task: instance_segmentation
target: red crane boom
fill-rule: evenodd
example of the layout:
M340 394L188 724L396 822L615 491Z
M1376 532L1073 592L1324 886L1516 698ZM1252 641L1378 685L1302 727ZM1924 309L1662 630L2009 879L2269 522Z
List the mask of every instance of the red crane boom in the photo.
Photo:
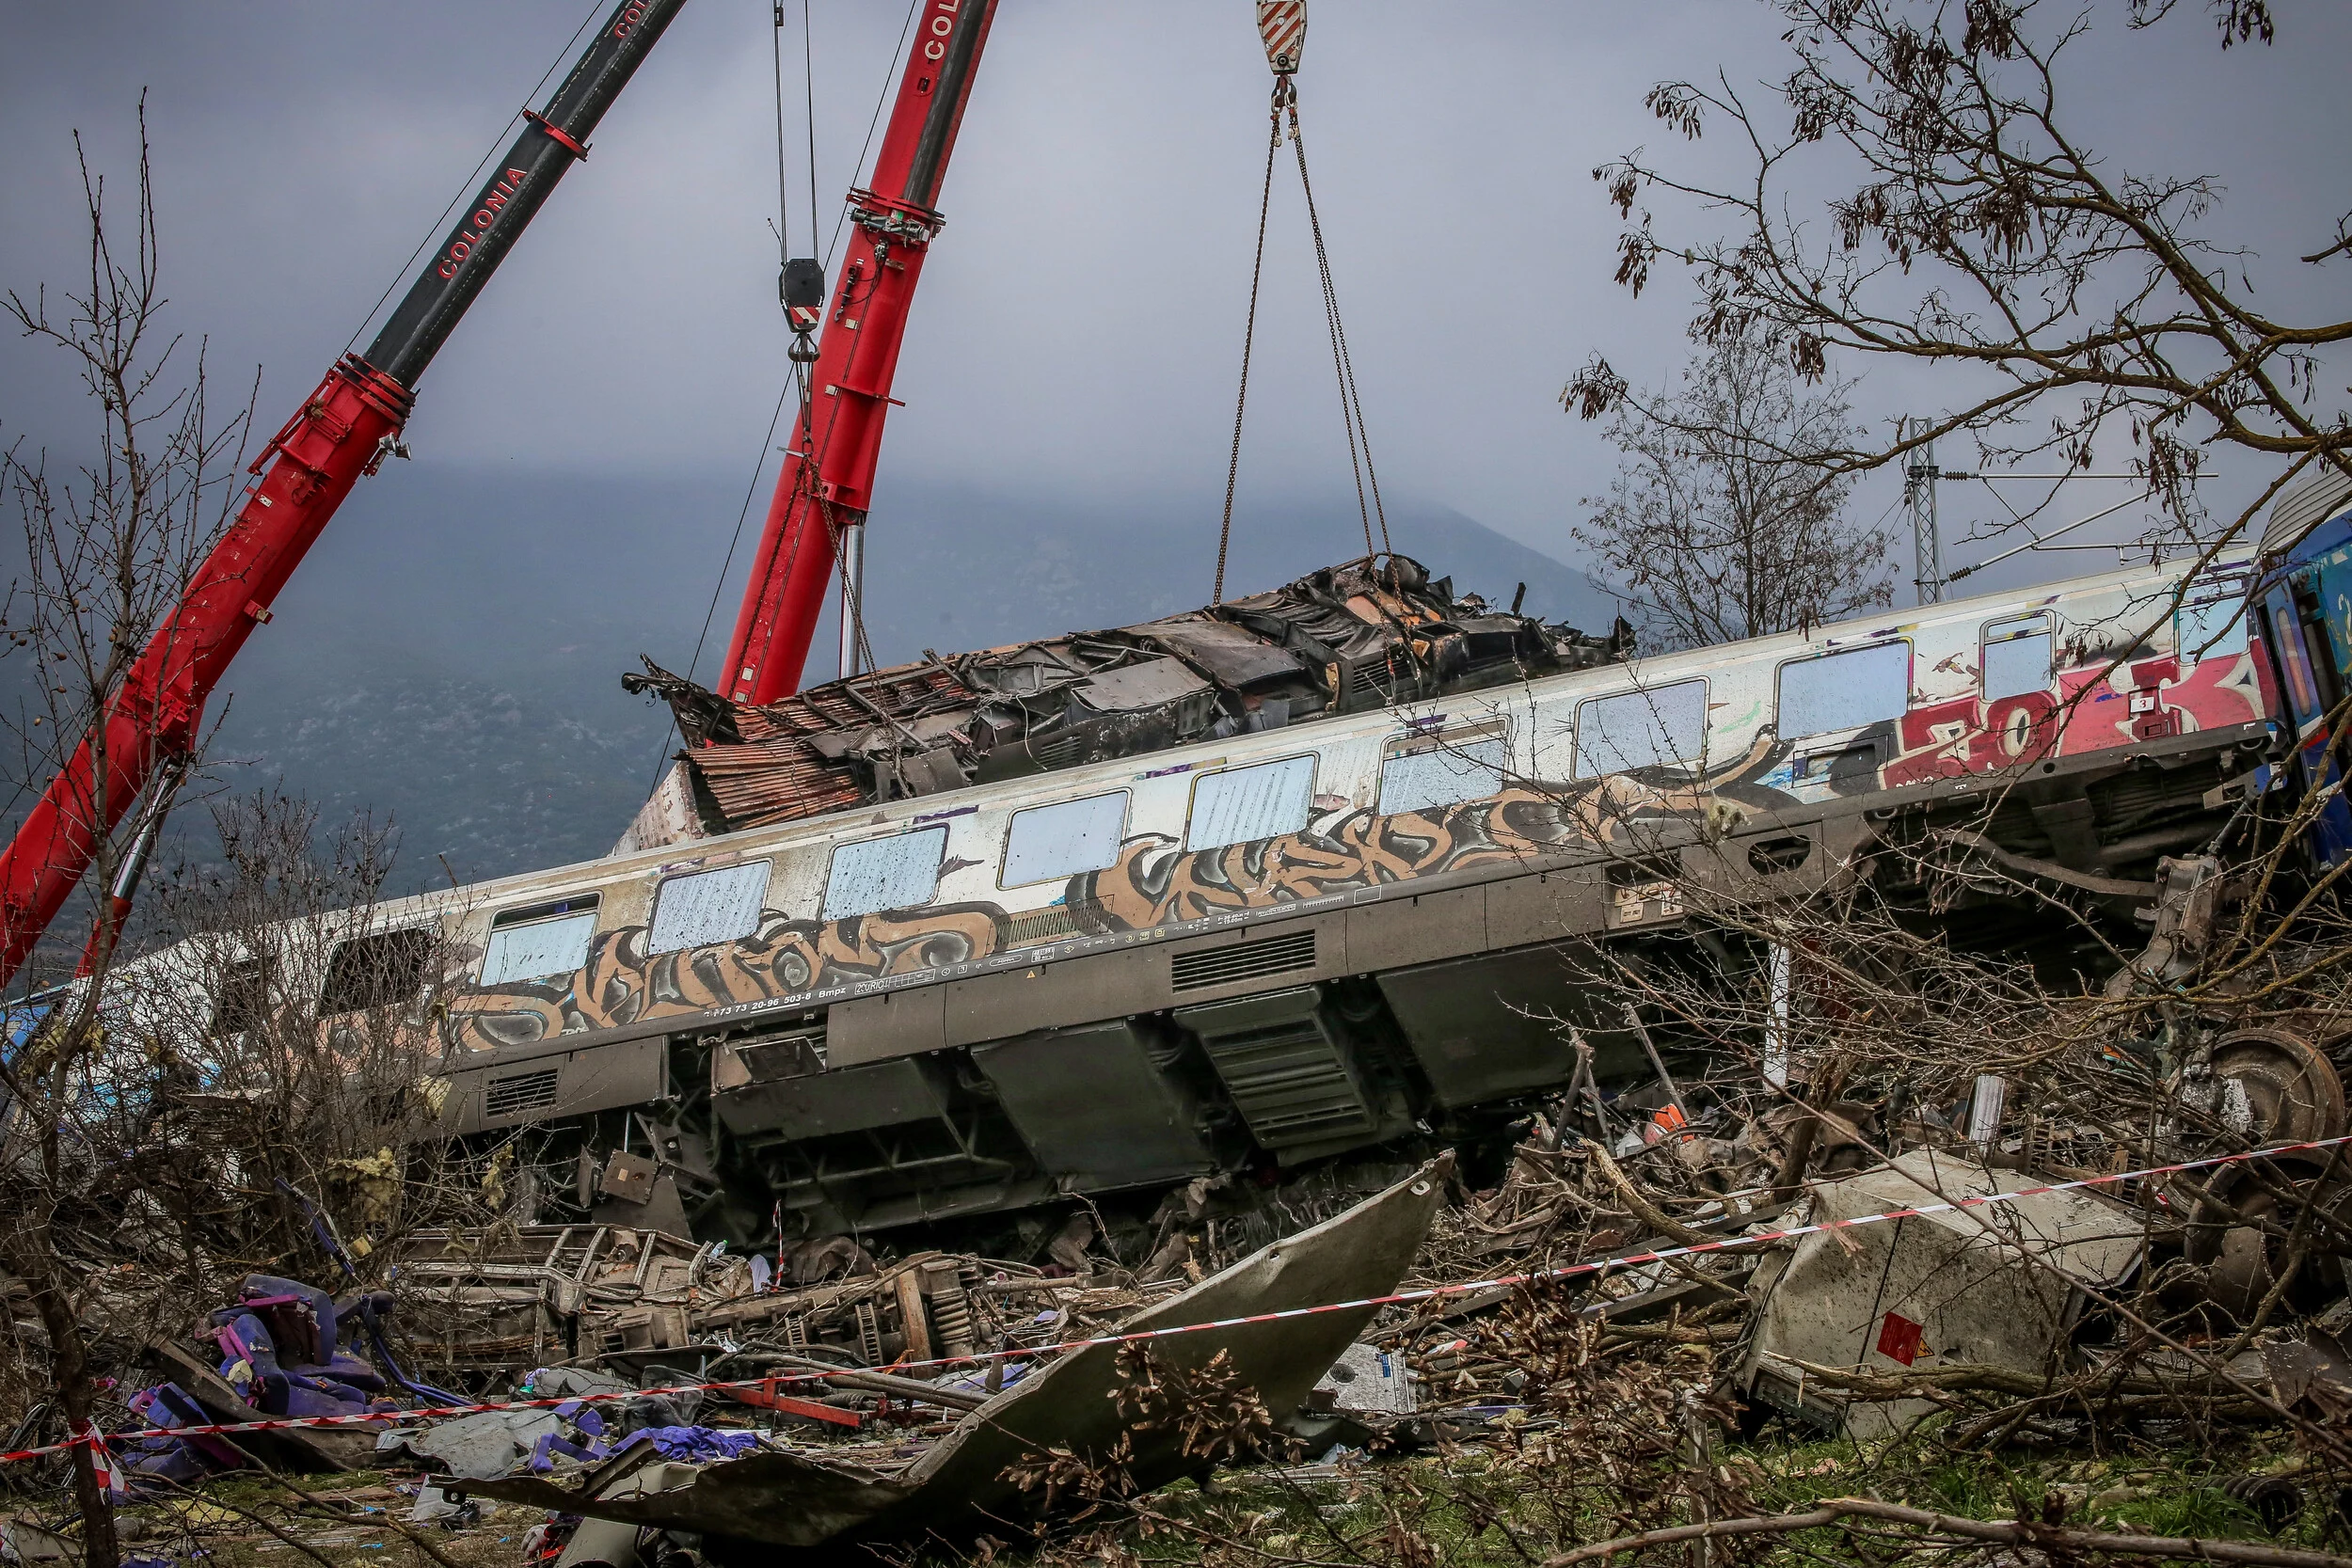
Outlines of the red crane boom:
M777 483L718 689L738 702L767 703L797 690L814 631L841 553L864 524L907 315L929 245L943 225L935 204L997 0L924 0L908 62L868 187L850 193L853 234L834 291L795 434Z
M191 752L206 703L253 627L269 619L275 597L358 479L373 472L397 442L422 372L569 166L587 155L587 138L685 0L621 0L542 111L524 110L527 124L364 355L345 355L251 466L259 482L167 618L0 856L0 986L12 978L158 769Z

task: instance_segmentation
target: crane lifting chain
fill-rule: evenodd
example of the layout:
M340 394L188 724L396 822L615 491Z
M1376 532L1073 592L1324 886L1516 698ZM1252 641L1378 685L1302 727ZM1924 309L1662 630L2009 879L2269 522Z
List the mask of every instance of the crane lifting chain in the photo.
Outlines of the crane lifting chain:
M1299 68L1307 24L1305 0L1256 0L1257 24L1275 80L1271 101L1269 137L1233 431L1212 603L1222 603L1259 299L1275 160L1286 138L1295 149L1319 274L1368 562L1393 552L1324 236L1310 177L1299 116L1295 74Z

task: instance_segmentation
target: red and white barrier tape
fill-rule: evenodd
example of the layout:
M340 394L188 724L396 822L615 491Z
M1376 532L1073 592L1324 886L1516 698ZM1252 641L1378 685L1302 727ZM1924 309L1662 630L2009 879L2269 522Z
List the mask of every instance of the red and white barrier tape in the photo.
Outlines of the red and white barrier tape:
M755 1378L572 1396L423 1407L365 1414L305 1418L265 1418L255 1421L145 1429L91 1436L80 1435L41 1447L0 1451L0 1464L34 1459L101 1442L120 1444L151 1438L241 1434L275 1431L405 1424L421 1418L618 1402L646 1396L705 1391L762 1390L788 1385L818 1384L861 1373L968 1367L1339 1312L1358 1311L1629 1269L1651 1263L1765 1245L1815 1234L1925 1215L1999 1206L2024 1199L2352 1145L2352 1134L2333 1137L1949 1200L1752 1235L1743 1234L1476 1281L1402 1291L1377 1296L966 1355L897 1362L879 1368L783 1373Z

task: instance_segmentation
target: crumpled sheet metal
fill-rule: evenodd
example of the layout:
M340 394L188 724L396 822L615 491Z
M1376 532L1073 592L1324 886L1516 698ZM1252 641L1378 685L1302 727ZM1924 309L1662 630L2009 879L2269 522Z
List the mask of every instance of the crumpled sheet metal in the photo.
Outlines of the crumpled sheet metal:
M2305 1402L2325 1419L2340 1423L2352 1416L2352 1354L2340 1338L2315 1325L2309 1325L2298 1338L2284 1333L2272 1333L2259 1347L2276 1399L2289 1408Z
M1934 1408L1927 1400L1853 1401L1811 1380L1810 1367L1880 1375L1970 1363L2041 1374L2065 1354L2066 1337L2082 1305L2084 1290L2112 1287L2137 1266L2146 1230L2139 1216L2088 1190L2022 1196L2002 1205L1907 1215L1885 1224L1817 1230L1761 1265L1755 1288L1758 1314L1744 1375L1751 1397L1865 1438L1889 1435ZM1816 1186L1810 1220L1820 1227L2033 1186L2037 1179L1920 1148L1880 1168Z
M1117 1346L1100 1345L1073 1353L987 1402L902 1473L892 1476L795 1452L769 1452L708 1465L688 1486L647 1496L596 1498L525 1477L468 1485L469 1493L535 1507L799 1549L935 1536L953 1541L987 1528L1017 1528L1035 1513L1034 1500L1002 1479L1006 1469L1028 1455L1057 1448L1084 1454L1104 1454L1126 1429L1115 1404ZM1385 1294L1404 1276L1441 1201L1451 1161L1442 1160L1322 1225L1266 1247L1177 1296L1137 1314L1121 1326L1128 1331L1170 1327ZM1375 1314L1366 1307L1171 1336L1152 1344L1163 1364L1194 1370L1224 1351L1242 1380L1256 1388L1278 1422L1289 1415ZM1134 1433L1130 1475L1144 1489L1165 1485L1197 1467L1170 1431Z

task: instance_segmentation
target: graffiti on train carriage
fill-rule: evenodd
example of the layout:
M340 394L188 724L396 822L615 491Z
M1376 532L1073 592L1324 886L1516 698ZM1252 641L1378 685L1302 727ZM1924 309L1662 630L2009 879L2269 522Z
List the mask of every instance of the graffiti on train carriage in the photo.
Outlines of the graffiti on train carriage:
M1743 752L1692 771L1662 767L1574 782L1517 781L1500 793L1439 808L1389 815L1329 798L1302 832L1197 851L1161 832L1129 836L1111 867L1073 877L1059 901L1078 937L1112 936L1229 914L1257 912L1367 887L1577 852L1646 853L1651 827L1697 821L1729 832L1751 814L1930 783L2258 720L2264 709L2253 661L2243 654L2188 664L2172 657L2112 660L2056 673L2052 690L1925 704L1823 745L1819 737L1785 741L1760 723ZM1017 910L969 900L822 922L766 910L755 932L737 942L649 956L644 925L599 933L580 971L551 979L462 989L448 1011L451 1046L484 1052L564 1035L701 1015L736 1005L781 1002L826 988L923 974L988 959L1014 946Z
M738 942L646 956L647 927L640 924L598 934L581 969L566 976L469 989L449 1008L450 1042L455 1049L479 1052L534 1042L557 1035L618 1027L652 1020L691 1017L735 1004L773 1000L851 981L909 974L987 958L1004 947L1010 916L993 904L960 904L830 921L795 920L780 911L764 910L756 931Z
M2262 721L2267 710L2256 660L2243 652L2232 657L2197 659L2185 670L2176 655L2099 663L2056 673L2057 692L2031 691L1985 703L1974 696L1913 707L1900 721L1895 758L1883 770L1882 787L1893 788L1971 773L1984 774L2051 756L2073 756L2204 729L2215 729Z
M1085 935L1115 934L1221 914L1268 910L1331 894L1584 848L1631 848L1642 822L1692 818L1712 811L1718 783L1756 773L1769 743L1765 738L1716 779L1661 769L1565 784L1525 784L1440 809L1385 816L1346 804L1326 811L1300 832L1224 847L1188 851L1163 834L1130 837L1111 868L1073 878L1063 898L1074 927ZM449 1015L451 1044L461 1051L490 1051L567 1034L697 1015L736 1004L775 1001L855 981L907 975L988 958L1009 946L1014 912L993 903L957 903L829 921L798 920L770 909L754 934L735 942L646 957L647 927L634 925L598 935L582 968L568 976L470 989L452 1001Z
M1580 832L1561 796L1546 790L1516 787L1492 796L1434 810L1388 816L1345 805L1326 812L1303 832L1265 840L1189 851L1166 834L1143 834L1127 840L1112 867L1073 878L1066 896L1073 919L1082 932L1109 934L1201 919L1215 914L1255 911L1365 887L1506 862L1570 847L1590 835Z

